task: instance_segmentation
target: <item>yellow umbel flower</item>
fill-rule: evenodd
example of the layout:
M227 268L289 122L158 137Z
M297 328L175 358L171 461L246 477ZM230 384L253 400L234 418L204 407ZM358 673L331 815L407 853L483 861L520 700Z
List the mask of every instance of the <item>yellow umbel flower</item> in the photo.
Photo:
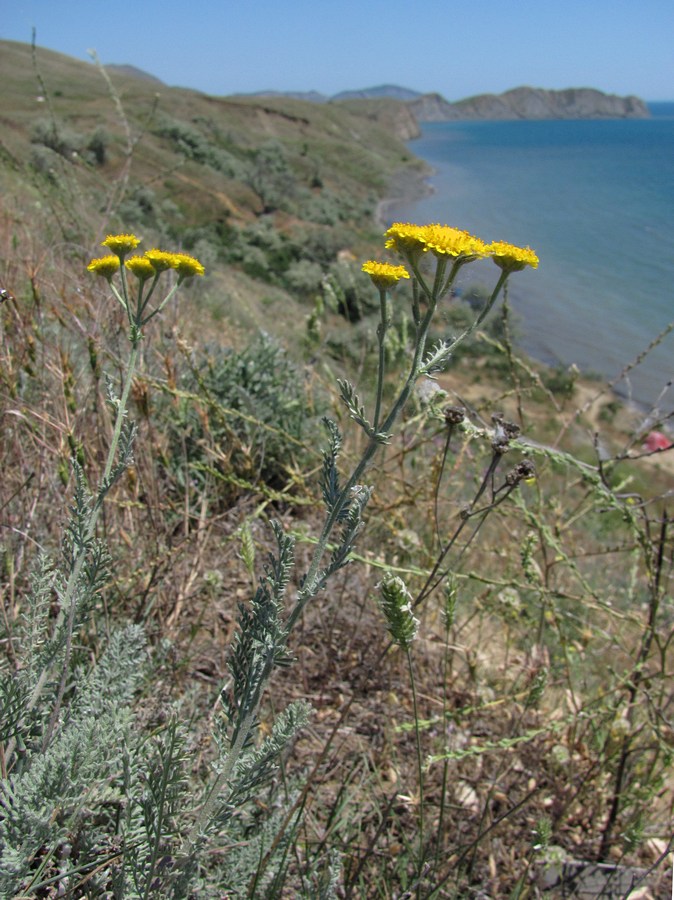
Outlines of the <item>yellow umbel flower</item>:
M144 281L155 276L156 271L150 260L143 256L136 255L125 261L125 267L135 275L140 281Z
M496 265L505 271L510 272L522 270L528 265L535 269L538 267L539 260L535 252L528 247L522 248L513 245L506 242L494 242L486 247L487 252L493 259Z
M371 260L363 263L362 271L369 275L377 288L381 290L386 290L403 278L409 279L409 274L403 265L396 266Z
M422 227L422 233L421 237L427 249L437 256L448 256L467 260L486 256L487 252L485 242L467 232L450 226L437 224L430 224Z
M161 272L174 267L176 254L154 248L145 252L145 257L151 264L156 272Z
M186 254L180 253L174 253L172 266L178 273L181 280L192 277L196 275L203 276L205 272L204 266L195 258Z
M122 259L128 253L134 250L140 244L140 239L131 234L121 234L117 235L108 235L101 245L107 248Z
M120 266L120 257L113 255L107 255L107 256L91 260L86 270L105 278L110 282L114 275L118 270Z
M423 228L417 225L406 223L394 223L385 233L386 240L385 247L393 250L408 258L415 260L427 249L423 237Z

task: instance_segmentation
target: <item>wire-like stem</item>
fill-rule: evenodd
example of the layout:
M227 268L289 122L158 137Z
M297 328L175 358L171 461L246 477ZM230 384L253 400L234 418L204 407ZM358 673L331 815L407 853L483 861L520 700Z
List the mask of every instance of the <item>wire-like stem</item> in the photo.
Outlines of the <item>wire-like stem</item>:
M377 329L378 347L378 371L377 375L375 409L373 420L373 428L375 432L378 432L382 401L385 376L385 345L386 333L389 325L388 312L388 293L386 289L380 287L379 291L380 309L380 321Z
M446 613L445 618L445 635L443 659L442 698L442 719L443 729L447 728L447 723L449 716L449 707L448 686L450 667L450 647L449 643L452 624L452 618ZM436 835L435 858L437 868L442 847L442 837L443 833L447 798L447 787L449 775L449 758L444 758L443 763L443 768L440 795L440 802Z
M107 482L113 467L121 432L126 414L128 399L136 368L138 358L141 336L131 340L131 350L129 355L121 397L118 402L117 411L111 442L101 483ZM92 536L101 504L97 504L92 513L89 529Z
M423 761L421 743L421 735L416 684L410 646L408 645L405 649L410 677L412 696L415 731L417 763L419 784L419 835L417 869L419 878L423 870L425 855L425 807Z
M295 605L288 618L286 625L286 634L290 633L300 616L307 603L316 593L318 589L317 577L324 554L332 533L341 516L342 512L350 499L352 492L380 446L380 442L375 435L370 440L360 460L353 470L327 517L316 547L312 560ZM408 376L393 406L381 425L379 431L388 435L406 403L419 376L429 330L436 303L431 303L418 328L416 346ZM381 389L377 384L377 393Z

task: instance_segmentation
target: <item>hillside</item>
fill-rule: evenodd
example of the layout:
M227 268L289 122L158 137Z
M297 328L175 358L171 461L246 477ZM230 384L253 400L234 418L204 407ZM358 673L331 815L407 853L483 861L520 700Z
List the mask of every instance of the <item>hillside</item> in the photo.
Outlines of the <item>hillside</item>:
M359 279L338 256L346 247L351 252L380 232L374 218L378 206L399 171L421 175L424 166L412 157L402 141L415 136L417 126L407 108L392 101L357 101L341 104L316 104L283 97L212 97L185 89L165 87L121 67L102 74L96 66L38 48L34 67L30 46L0 41L0 74L3 86L0 144L2 189L7 205L12 197L20 208L28 197L53 206L51 224L69 241L88 242L113 228L136 229L157 241L179 240L186 249L229 264L215 276L235 298L233 314L245 322L263 321L263 315L243 292L259 297L273 287L282 297L289 288L295 297L310 294L332 269L341 281Z

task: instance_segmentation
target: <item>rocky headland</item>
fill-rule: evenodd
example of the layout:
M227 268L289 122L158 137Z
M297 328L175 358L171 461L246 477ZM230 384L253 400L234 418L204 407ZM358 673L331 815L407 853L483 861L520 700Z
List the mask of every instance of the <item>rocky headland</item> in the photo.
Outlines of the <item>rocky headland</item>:
M263 91L252 96L285 96L317 103L383 103L390 116L392 104L398 108L401 128L396 128L399 138L412 139L414 127L410 122L446 121L479 119L492 120L536 119L648 118L651 114L647 105L640 97L609 94L593 88L572 88L553 90L523 86L511 89L501 94L480 94L451 103L438 93L423 94L397 85L382 85L376 87L342 92L331 97L316 92L290 93Z
M589 88L572 88L561 90L551 90L527 87L519 87L500 94L481 94L451 104L438 94L423 95L408 103L416 119L421 122L475 119L496 120L535 119L647 118L651 115L644 101L635 96L620 97Z

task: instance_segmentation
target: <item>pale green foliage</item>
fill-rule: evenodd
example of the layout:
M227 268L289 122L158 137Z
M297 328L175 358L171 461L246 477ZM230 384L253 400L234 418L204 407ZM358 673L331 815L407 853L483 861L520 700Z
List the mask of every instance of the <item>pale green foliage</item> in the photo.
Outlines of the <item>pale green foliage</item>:
M43 847L49 854L85 830L87 843L93 846L105 833L111 821L94 823L94 811L108 807L108 818L114 814L115 798L119 797L120 760L132 736L133 720L130 703L143 672L144 635L137 625L111 635L109 646L94 669L89 672L74 670L74 698L51 740L35 723L18 736L22 753L13 771L0 788L2 815L0 822L0 843L2 850L0 865L0 887L9 894L19 889L33 868L35 857Z
M149 740L142 738L133 754L127 752L123 758L122 787L126 801L123 805L120 835L126 848L121 866L116 866L111 873L116 896L125 897L170 896L168 887L180 874L171 862L171 854L177 850L185 810L190 806L190 788L187 777L188 750L186 732L174 719L162 732Z
M257 195L262 205L262 212L268 213L278 208L286 208L290 197L294 190L295 183L285 150L282 145L274 141L270 141L253 151L243 178L245 182Z
M211 490L211 504L217 498L227 501L235 491L237 478L277 485L285 484L288 470L303 461L306 454L303 442L309 423L307 410L312 404L301 374L280 345L266 334L261 333L241 349L208 347L200 353L194 353L188 360L189 368L179 380L178 405L169 398L159 409L159 417L168 441L166 467L181 489L203 489L204 485L215 482L216 488Z
M262 689L272 669L277 665L284 665L290 662L284 642L286 638L282 616L284 594L289 580L294 561L294 540L283 533L282 527L274 522L273 526L279 555L270 555L266 567L266 573L257 589L250 607L241 604L239 626L229 660L231 687L220 695L231 730L230 742L234 743L238 736L238 730L251 712L257 708Z

